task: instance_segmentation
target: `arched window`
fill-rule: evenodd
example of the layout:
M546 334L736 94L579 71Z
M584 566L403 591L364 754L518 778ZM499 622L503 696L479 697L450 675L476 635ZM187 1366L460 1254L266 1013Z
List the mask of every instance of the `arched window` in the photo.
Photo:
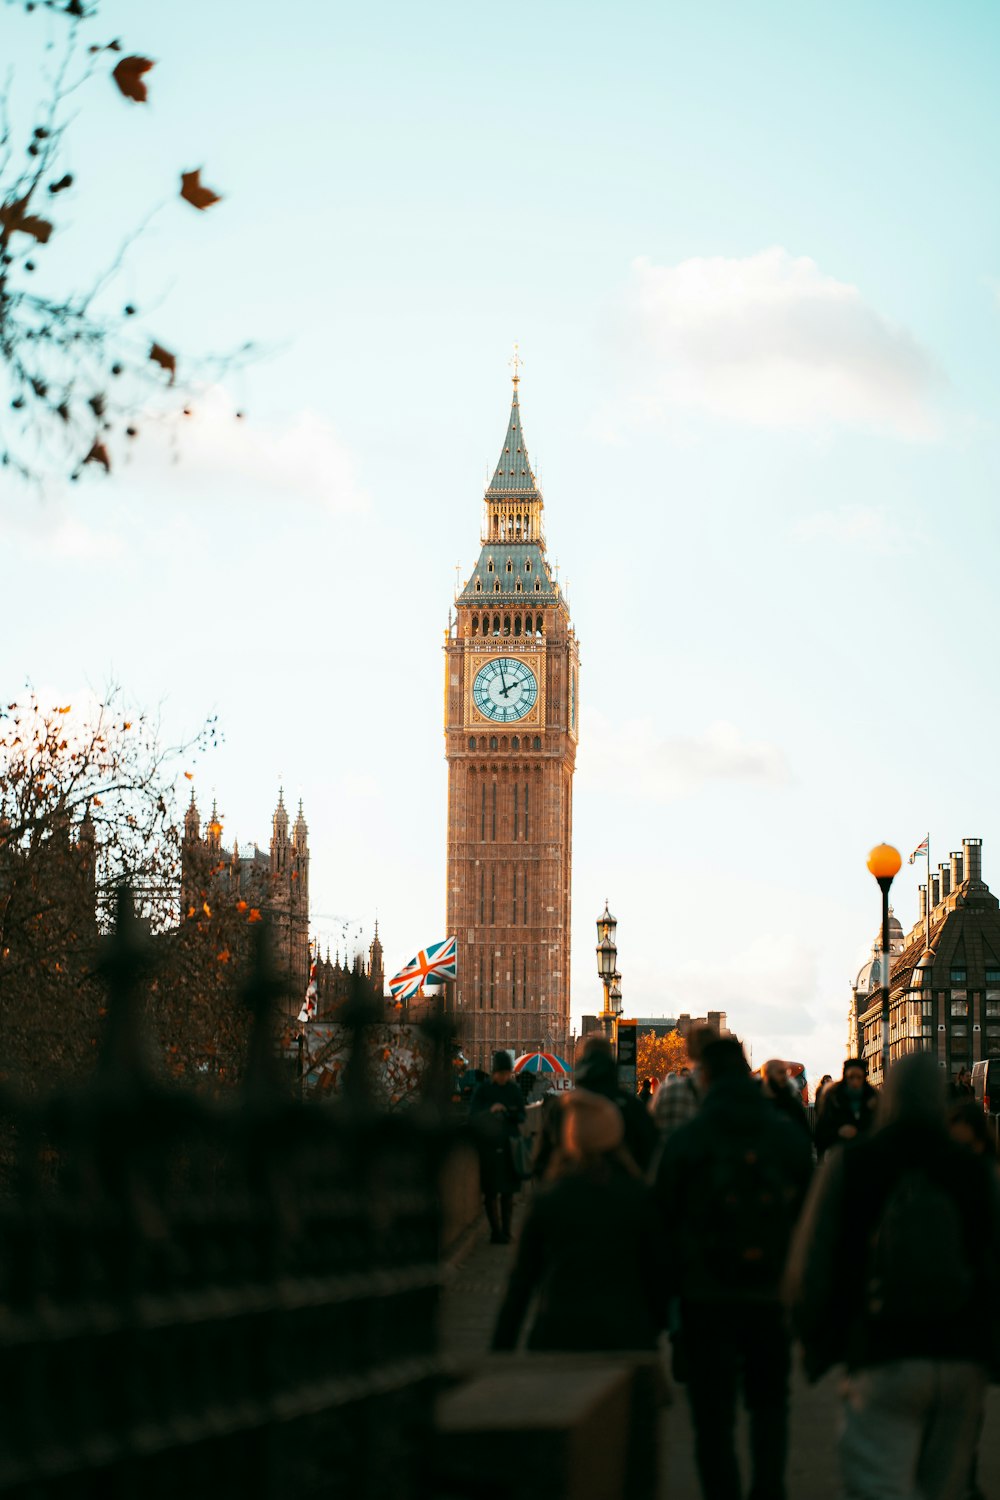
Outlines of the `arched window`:
M540 751L542 747L541 737L536 735L533 739L533 750Z
M515 592L520 593L522 592L522 584L520 579L517 579L515 583Z
M471 623L471 633L474 635L478 633L479 623L479 619L478 615L473 615Z
M470 736L468 743L469 749L473 751L477 749L477 740L475 736Z
M501 590L501 583L498 577L494 583L494 592L498 594Z
M541 614L537 614L535 623L536 625L536 635L540 637L543 633L543 618Z
M521 636L522 621L522 617L518 614L514 616L514 636Z
M508 558L506 565L506 572L509 574L513 572L513 563L512 559Z
M530 559L525 559L524 569L525 573L531 573L531 563Z
M496 736L491 736L489 742L489 749L495 752L498 748L498 740Z
M509 635L511 631L511 618L509 614L504 616L503 628L503 632L505 635Z
M535 592L541 592L541 579L536 578L534 586Z
M475 590L477 593L482 591L482 584L481 580L477 577L475 584Z
M500 616L496 613L493 618L493 635L496 636L500 634Z
M493 574L494 570L494 563L492 557L488 561L488 572Z
M518 735L514 735L511 742L512 748L516 751L520 749L520 739Z

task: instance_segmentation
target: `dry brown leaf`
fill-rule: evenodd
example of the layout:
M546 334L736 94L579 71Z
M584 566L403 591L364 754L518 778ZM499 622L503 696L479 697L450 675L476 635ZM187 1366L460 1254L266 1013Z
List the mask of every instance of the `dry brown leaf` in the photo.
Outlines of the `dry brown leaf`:
M159 365L165 370L169 372L170 384L174 383L176 372L176 356L154 341L151 347L148 358Z
M155 65L152 60L134 55L122 59L113 70L112 76L122 94L135 102L146 102L148 95L147 87L143 76Z
M200 168L193 171L181 173L181 185L180 197L197 209L204 210L221 200L221 195L200 183Z
M106 472L110 472L111 465L108 451L106 447L103 443L96 441L83 461L85 464L93 462L98 463L103 466Z
M52 223L36 215L31 215L26 212L28 201L26 197L21 199L8 202L0 206L0 225L7 234L18 232L27 234L43 244L49 240L53 229Z

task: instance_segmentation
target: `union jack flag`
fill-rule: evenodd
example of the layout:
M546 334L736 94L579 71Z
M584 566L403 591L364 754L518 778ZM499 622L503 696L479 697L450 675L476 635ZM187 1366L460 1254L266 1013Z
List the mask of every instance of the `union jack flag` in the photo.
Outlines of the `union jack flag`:
M912 865L918 857L927 857L929 850L929 836L923 840L911 854L907 862Z
M318 987L316 979L316 962L312 962L310 969L309 981L302 1006L297 1018L299 1023L307 1022L315 1017L317 1007Z
M457 973L457 939L452 936L422 950L403 967L389 982L390 994L397 1000L409 999L417 994L425 984L455 978Z

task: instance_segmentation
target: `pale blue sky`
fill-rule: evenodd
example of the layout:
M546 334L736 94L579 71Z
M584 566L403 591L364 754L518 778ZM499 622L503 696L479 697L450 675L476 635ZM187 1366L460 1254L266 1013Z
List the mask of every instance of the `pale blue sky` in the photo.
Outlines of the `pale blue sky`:
M8 627L0 652L5 682L30 678L63 701L113 673L176 734L217 710L227 741L197 772L200 797L217 791L229 836L266 841L279 775L310 818L317 929L336 942L341 916L369 924L377 905L390 963L444 933L444 788L440 643L456 572L476 558L481 493L505 429L511 344L521 342L526 440L545 489L549 543L567 581L584 659L574 867L574 1012L596 1008L592 923L608 895L619 918L626 1011L643 1015L722 1006L760 1055L777 1050L832 1071L842 1055L849 986L877 924L878 892L863 866L868 846L886 836L908 853L930 825L935 861L968 834L984 836L984 873L1000 890L1000 837L991 748L1000 728L994 690L1000 201L996 192L1000 19L990 4L368 5L189 3L139 8L120 0L97 29L156 59L149 109L128 106L96 79L68 149L82 189L62 200L63 254L98 265L147 206L173 195L176 171L198 165L226 200L204 217L170 202L127 263L115 294L149 308L142 327L173 348L225 348L252 336L271 351L188 424L176 465L158 439L114 479L39 501L3 496ZM19 65L48 21L0 10L0 64ZM904 866L896 902L905 927L916 917L915 872Z

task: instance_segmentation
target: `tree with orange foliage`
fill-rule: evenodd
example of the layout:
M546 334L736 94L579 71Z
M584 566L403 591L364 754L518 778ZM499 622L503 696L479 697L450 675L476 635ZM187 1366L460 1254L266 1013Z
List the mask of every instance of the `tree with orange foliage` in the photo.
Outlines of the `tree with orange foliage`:
M637 1077L640 1083L644 1078L654 1076L661 1080L668 1074L675 1072L688 1065L688 1060L685 1040L676 1029L664 1036L658 1036L651 1030L637 1038Z

